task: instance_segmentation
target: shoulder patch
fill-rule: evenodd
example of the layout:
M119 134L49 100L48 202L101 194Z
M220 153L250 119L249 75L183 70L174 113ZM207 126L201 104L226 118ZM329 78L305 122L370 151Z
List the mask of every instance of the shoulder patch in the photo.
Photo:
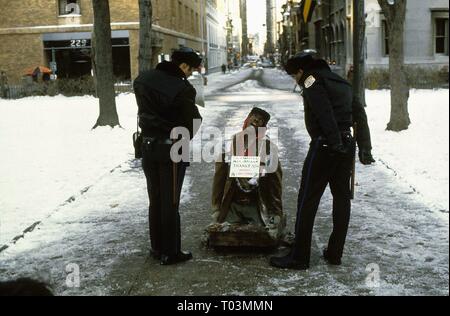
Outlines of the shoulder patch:
M316 81L315 77L311 75L305 80L304 84L305 88L309 88L314 85L314 84Z

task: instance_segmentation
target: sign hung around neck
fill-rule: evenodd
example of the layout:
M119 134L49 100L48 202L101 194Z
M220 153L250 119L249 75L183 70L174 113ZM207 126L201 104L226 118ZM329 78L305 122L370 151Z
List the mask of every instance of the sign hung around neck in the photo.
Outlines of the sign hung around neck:
M261 157L257 156L231 156L230 174L230 178L258 178L260 174L260 169Z

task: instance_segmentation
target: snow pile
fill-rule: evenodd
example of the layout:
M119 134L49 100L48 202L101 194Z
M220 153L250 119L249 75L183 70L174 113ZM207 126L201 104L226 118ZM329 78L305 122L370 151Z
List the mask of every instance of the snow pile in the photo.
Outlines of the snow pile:
M264 82L269 88L288 91L293 91L296 86L296 82L295 81L292 77L288 76L284 70L280 69L267 69L264 71L263 78Z
M211 74L207 76L208 82L207 86L203 88L205 96L209 95L217 91L241 82L247 78L251 73L251 69L244 69L231 73L223 74L220 72Z
M262 86L255 80L248 80L244 82L236 85L226 90L229 92L233 93L239 92L252 93L262 93Z

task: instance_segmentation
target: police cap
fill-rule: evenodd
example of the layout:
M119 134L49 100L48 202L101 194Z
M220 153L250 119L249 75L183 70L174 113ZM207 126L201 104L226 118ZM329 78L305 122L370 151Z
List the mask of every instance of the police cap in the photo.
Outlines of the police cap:
M308 65L314 61L313 55L317 52L313 50L305 50L303 51L296 54L296 55L289 59L285 67L286 72L290 75L292 75L296 74L299 70L300 69L305 69Z
M182 48L175 50L172 54L171 58L173 62L179 65L183 63L185 63L194 68L197 68L201 65L202 59L198 53L191 48L187 47L182 47Z

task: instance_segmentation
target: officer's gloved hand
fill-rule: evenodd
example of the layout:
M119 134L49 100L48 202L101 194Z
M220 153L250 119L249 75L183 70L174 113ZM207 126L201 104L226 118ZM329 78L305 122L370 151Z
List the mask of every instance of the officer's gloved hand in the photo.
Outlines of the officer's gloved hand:
M330 154L333 156L345 156L350 154L351 152L351 147L347 145L341 144L334 144L329 146L330 150Z
M371 153L371 150L367 149L360 149L359 152L359 156L360 162L364 165L370 165L373 163L375 163L375 161Z

